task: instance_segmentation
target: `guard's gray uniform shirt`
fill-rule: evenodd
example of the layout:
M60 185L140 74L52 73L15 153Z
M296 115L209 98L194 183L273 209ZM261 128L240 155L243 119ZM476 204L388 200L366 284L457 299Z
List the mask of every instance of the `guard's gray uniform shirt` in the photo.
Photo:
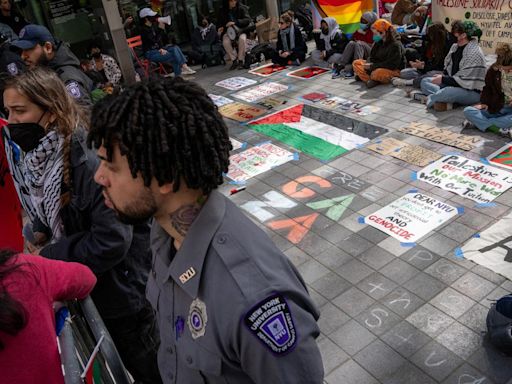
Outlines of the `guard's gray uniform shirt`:
M319 314L307 292L304 282L294 267L259 228L241 213L237 207L220 193L213 191L189 231L180 249L174 256L171 250L172 239L155 221L152 232L153 270L147 283L147 297L157 312L161 338L158 361L163 382L183 384L212 383L316 384L323 382L323 366L319 350L315 340L320 333L316 322Z

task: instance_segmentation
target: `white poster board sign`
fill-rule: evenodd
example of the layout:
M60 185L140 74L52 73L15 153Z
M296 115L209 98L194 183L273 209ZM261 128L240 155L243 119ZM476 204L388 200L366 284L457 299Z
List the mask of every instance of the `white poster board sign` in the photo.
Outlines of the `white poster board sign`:
M230 99L223 96L212 94L208 94L208 95L212 100L216 106L220 108L221 107L228 104L233 103L234 101Z
M286 85L274 82L267 82L245 90L239 92L233 95L235 97L241 100L248 102L254 102L264 98L271 95L285 91L288 89L288 86Z
M257 83L255 80L243 77L233 77L221 81L216 83L215 85L229 90L238 90L248 86L253 85Z
M427 234L447 221L458 213L456 208L429 196L416 192L412 192L398 199L365 218L365 222L369 225L389 235L403 243L415 243Z
M448 155L420 170L417 174L417 179L423 181L477 202L478 203L487 203L492 201L512 186L512 173L506 171L501 169L456 155Z

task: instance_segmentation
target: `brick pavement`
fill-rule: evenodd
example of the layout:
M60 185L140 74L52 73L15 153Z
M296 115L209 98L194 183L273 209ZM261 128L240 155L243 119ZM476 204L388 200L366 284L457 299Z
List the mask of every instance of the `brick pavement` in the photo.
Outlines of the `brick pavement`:
M337 172L350 175L355 182L330 183L330 187L307 184L315 194L306 198L287 197L292 203L285 207L266 207L267 219L263 222L248 214L272 239L297 267L308 285L311 295L321 311L319 343L325 364L325 382L331 384L412 384L442 383L447 384L512 384L512 359L504 357L488 346L483 337L486 312L491 300L511 291L512 282L472 262L454 256L454 249L508 213L512 204L512 189L496 199L497 206L493 208L475 208L474 202L423 182L411 181L410 173L421 168L361 147L329 162L321 162L301 153L298 161L290 162L249 180L245 191L232 196L231 200L240 206L250 201L267 202L265 195L271 191L281 192L285 184L301 176L314 175L327 178ZM298 103L300 95L314 91L321 91L382 108L379 112L357 119L389 129L387 136L425 147L443 154L455 151L452 147L400 133L396 130L414 120L459 132L463 118L461 109L440 113L427 112L424 106L405 97L403 91L389 86L379 86L370 90L352 80L331 80L329 73L311 81L302 81L277 74L269 78L253 76L245 71L229 71L221 66L199 71L195 78L208 92L229 97L232 92L215 86L216 82L231 76L245 76L261 82L271 80L290 85L289 91L278 96L288 99L287 105ZM465 212L423 238L415 248L402 247L396 240L365 224L360 224L356 218L373 212L401 196L411 189L417 189L452 205L465 207ZM297 245L286 238L289 229L273 230L268 227L268 222L312 214L306 203L354 193L355 198L338 221L331 220L322 210L309 232ZM250 145L260 143L268 138L240 124L227 120L231 136ZM481 134L488 141L481 147L464 153L465 157L477 160L492 153L507 141L495 134ZM227 183L220 190L227 195L232 186Z

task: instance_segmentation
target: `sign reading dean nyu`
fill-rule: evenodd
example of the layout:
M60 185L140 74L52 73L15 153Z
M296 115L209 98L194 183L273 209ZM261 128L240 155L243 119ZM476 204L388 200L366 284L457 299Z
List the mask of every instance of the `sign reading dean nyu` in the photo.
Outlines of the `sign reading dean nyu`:
M432 5L432 11L433 21L440 21L450 30L451 23L455 20L470 20L476 22L483 32L480 43L481 47L486 54L493 54L498 43L512 43L512 1L508 0L433 0Z

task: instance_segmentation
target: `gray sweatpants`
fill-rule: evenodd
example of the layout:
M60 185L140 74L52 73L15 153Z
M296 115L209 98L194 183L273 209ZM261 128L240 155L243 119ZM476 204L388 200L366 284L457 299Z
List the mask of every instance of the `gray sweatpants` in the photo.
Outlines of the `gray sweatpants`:
M419 89L420 87L421 81L425 78L433 76L444 73L441 71L430 71L424 74L423 74L416 69L414 68L406 68L400 71L400 78L407 80L413 80L413 87Z
M342 57L342 54L336 53L332 54L327 60L324 60L321 55L322 51L318 50L314 50L311 54L312 60L313 58L313 62L316 66L325 67L330 67L332 63L333 64L338 64Z
M340 67L344 67L344 71L352 71L352 62L359 59L364 59L366 60L369 56L371 50L371 46L365 42L361 41L355 41L353 40L348 43L346 47L338 64Z

